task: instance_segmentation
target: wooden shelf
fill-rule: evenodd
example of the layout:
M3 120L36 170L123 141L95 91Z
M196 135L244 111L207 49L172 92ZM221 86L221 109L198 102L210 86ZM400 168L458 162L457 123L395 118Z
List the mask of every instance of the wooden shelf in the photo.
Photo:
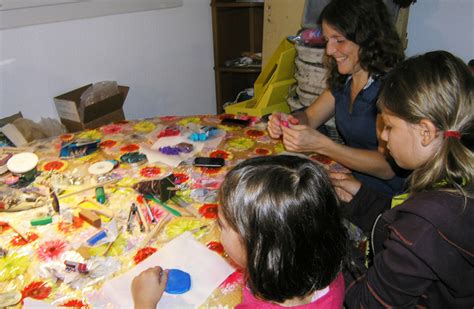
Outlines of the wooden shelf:
M216 3L215 6L219 8L226 8L239 7L243 8L258 7L263 7L264 3L243 2L227 2L225 3Z
M260 73L261 69L261 66L245 66L241 67L235 66L233 67L219 67L216 69L222 72L243 73Z
M213 39L216 94L216 107L217 113L223 112L223 104L229 101L233 101L239 92L245 89L252 88L261 70L261 66L234 66L228 67L223 64L230 59L237 59L241 57L243 53L262 53L264 3L246 2L239 2L228 0L211 0L212 17Z

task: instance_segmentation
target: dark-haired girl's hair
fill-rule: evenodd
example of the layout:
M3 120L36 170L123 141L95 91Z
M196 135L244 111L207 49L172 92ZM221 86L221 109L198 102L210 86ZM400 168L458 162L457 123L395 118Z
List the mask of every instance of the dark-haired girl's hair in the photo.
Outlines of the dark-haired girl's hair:
M220 211L230 227L240 235L246 249L247 259L247 285L256 296L266 300L279 303L295 297L302 297L327 286L333 281L341 269L342 261L346 251L346 232L341 220L338 208L338 201L329 179L324 170L310 160L294 156L275 156L249 159L238 165L228 173L220 189Z
M346 38L359 46L359 60L361 68L372 74L383 74L393 67L404 58L403 46L394 26L386 7L382 0L332 0L321 12L318 22L321 26L323 21L337 30ZM346 81L347 75L342 75L338 72L336 61L331 57L325 56L325 63L328 68L327 84L329 88L333 89L342 87Z
M474 77L462 60L445 51L433 51L406 60L389 73L380 94L378 104L381 109L385 109L408 122L416 125L423 119L428 119L437 127L438 133L443 135L447 131L459 132L455 137L444 137L441 146L428 162L413 172L410 178L410 192L417 192L440 188L451 190L469 196L473 196L474 160L473 152L474 138L474 107L473 103L474 85Z

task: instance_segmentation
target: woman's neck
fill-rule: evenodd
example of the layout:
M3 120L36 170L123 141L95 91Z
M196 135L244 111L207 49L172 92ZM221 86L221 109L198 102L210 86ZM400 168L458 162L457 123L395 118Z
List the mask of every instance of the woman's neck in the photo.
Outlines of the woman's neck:
M368 72L363 70L359 70L359 71L353 74L352 75L352 87L353 89L357 89L357 92L361 92L360 91L367 83L369 78L369 74Z
M351 90L351 103L349 107L349 112L352 112L353 104L354 103L357 96L367 83L369 78L369 73L363 70L359 70L359 71L353 74L352 73Z

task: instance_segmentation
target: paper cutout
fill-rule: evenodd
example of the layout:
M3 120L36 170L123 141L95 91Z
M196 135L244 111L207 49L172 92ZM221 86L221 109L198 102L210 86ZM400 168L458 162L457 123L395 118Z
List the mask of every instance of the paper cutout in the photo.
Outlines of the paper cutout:
M151 256L123 275L106 283L100 292L107 300L110 307L133 308L133 303L130 286L134 277L150 267L159 265L165 269L177 268L189 273L192 278L193 282L191 289L187 293L180 295L173 295L163 294L160 302L157 308L183 308L194 307L202 304L218 285L225 280L234 270L223 258L216 254L194 239L191 233L185 232L170 242Z

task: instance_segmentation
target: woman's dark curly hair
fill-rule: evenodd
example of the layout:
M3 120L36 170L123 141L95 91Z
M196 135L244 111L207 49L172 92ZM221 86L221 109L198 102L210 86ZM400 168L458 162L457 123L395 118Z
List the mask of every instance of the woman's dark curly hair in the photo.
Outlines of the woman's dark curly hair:
M265 300L279 303L295 297L303 297L330 284L341 270L341 265L346 253L347 236L338 207L338 200L329 178L324 169L308 159L295 156L281 156L258 157L246 160L235 167L228 173L220 188L220 204L219 211L231 228L241 236L246 252L247 267L246 271L247 283L254 295Z
M360 47L359 54L359 60L362 69L372 74L383 74L399 62L404 59L404 53L402 44L385 5L382 0L332 0L323 10L320 15L318 22L321 26L323 21L331 26ZM348 76L338 73L336 61L331 57L326 57L326 64L328 67L327 83L329 88L333 89L343 86Z

